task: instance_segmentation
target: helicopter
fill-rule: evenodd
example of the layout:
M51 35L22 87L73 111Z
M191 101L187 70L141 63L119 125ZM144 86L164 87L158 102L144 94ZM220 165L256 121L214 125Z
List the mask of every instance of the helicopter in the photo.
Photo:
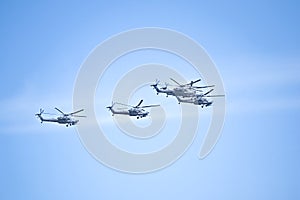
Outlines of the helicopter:
M223 97L226 95L207 95L210 93L215 89L212 89L207 92L203 94L199 94L194 96L194 97L187 98L183 98L179 96L176 96L177 100L178 100L178 104L183 103L188 103L192 104L199 105L203 108L204 106L207 107L212 105L213 101L209 101L206 97Z
M62 114L62 115L56 118L44 118L43 119L42 114L51 114L49 113L44 113L44 110L41 108L39 113L35 114L39 119L40 119L41 123L46 122L55 122L61 124L66 124L66 127L70 126L75 125L80 121L73 118L74 117L85 117L87 116L78 115L74 115L76 114L83 111L84 109L79 110L71 113L65 113L63 112L59 109L55 107L56 110Z
M164 87L160 88L158 87L159 81L160 80L156 80L156 83L151 85L150 86L154 88L156 91L158 96L159 93L165 93L166 95L167 98L169 95L175 96L175 94L173 90L167 89L167 85Z
M177 84L178 85L173 85L174 89L167 89L169 85L170 84L166 83L165 87L158 88L159 80L156 80L156 83L151 85L156 91L158 96L159 93L164 93L168 96L167 97L170 95L174 96L189 97L193 97L197 95L197 93L202 92L203 91L199 89L201 89L210 87L214 87L214 85L202 86L194 86L192 85L202 80L200 79L198 79L189 83L185 84L181 84L172 78L170 78L171 80Z
M111 106L107 106L106 108L107 108L112 112L112 116L114 116L114 114L124 115L135 116L139 119L145 117L150 113L142 108L156 107L160 105L155 105L139 106L142 104L143 100L143 99L135 106L133 106L125 104L115 102L115 104L113 101ZM114 108L115 105L119 104L118 105L126 106L127 108ZM131 108L128 109L128 107L129 107Z

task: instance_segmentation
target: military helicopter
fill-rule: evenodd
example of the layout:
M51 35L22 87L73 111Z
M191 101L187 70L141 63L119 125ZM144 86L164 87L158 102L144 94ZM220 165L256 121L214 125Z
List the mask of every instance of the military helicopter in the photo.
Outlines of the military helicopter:
M201 92L203 91L199 89L204 89L206 88L213 87L216 85L199 86L194 86L192 85L202 80L200 79L198 79L194 81L190 81L190 82L186 84L182 84L178 83L175 79L171 78L169 79L173 81L173 82L177 84L177 87L174 88L174 92L176 96L188 97L192 97L196 95L198 91L199 92Z
M159 93L165 93L167 98L169 95L174 96L175 96L175 94L173 90L167 89L167 83L165 87L161 87L161 88L158 87L159 81L160 80L156 80L156 83L149 86L152 86L156 91L158 96Z
M141 101L135 106L133 106L116 102L114 104L112 101L112 104L113 105L105 107L107 108L112 112L112 116L114 116L114 114L124 115L135 116L139 119L145 117L150 113L142 108L156 107L160 105L155 105L139 106L142 104L143 100L139 100ZM115 105L119 105L127 107L125 108L114 108Z
M78 115L74 115L76 114L83 111L84 109L79 110L71 113L65 113L63 112L59 109L55 107L56 110L62 114L62 115L56 118L44 118L43 119L42 114L52 114L50 113L44 113L44 110L42 109L40 109L40 112L36 114L35 115L40 119L41 123L46 122L55 122L61 124L66 124L66 127L70 126L75 125L80 121L73 118L76 117L85 117L87 116Z
M201 92L203 91L199 89L202 89L210 87L214 87L214 85L202 86L194 86L192 85L202 80L200 79L196 80L186 84L181 84L172 78L170 78L171 80L177 84L178 85L173 85L173 89L166 89L171 85L167 83L166 82L165 87L158 88L159 80L156 80L156 83L151 85L156 91L158 96L159 93L164 93L168 96L167 97L170 95L174 96L189 97L193 97L197 95L197 93Z
M195 97L183 98L185 97L176 96L177 100L178 100L178 104L183 103L188 103L192 104L199 105L203 108L204 106L207 107L212 105L213 101L209 101L206 97L223 97L226 95L207 95L210 93L215 89L212 89L207 92L203 94L199 94L194 96Z

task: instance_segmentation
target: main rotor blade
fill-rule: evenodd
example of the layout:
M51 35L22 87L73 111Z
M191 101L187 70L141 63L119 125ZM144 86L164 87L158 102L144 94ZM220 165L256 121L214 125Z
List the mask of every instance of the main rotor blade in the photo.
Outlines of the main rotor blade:
M55 109L61 113L61 114L65 115L66 114L59 109L55 107Z
M213 91L215 89L212 89L210 90L204 94L202 95L205 96Z
M66 115L71 115L84 111L84 109L82 109L68 114Z
M202 88L206 88L213 87L216 85L209 85L207 86L193 86L193 88L200 88L198 89Z
M191 86L196 83L200 81L201 81L201 79L197 79L199 80L191 81L190 85L191 83Z
M49 115L56 115L58 114L50 113L44 113L42 114Z
M153 107L157 107L161 105L149 105L140 107L141 108Z
M116 103L114 104L122 105L128 107L135 107L127 104L120 103Z
M74 117L85 117L87 116L77 115L71 115Z
M175 80L172 78L169 79L171 80L177 84L177 85L181 86L181 84L180 84Z
M203 92L203 90L193 88L193 90L197 91L198 92Z
M140 101L135 107L138 107L142 104L143 100L142 98Z
M208 96L204 96L207 97L224 97L226 95L206 95Z

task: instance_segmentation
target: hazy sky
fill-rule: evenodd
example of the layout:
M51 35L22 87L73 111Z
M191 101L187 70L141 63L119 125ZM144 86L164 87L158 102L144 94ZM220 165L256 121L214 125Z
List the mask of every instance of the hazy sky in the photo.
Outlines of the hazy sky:
M300 50L299 5L297 1L253 1L249 2L233 1L220 2L190 1L152 1L148 4L137 1L61 1L37 2L8 1L0 3L1 49L0 86L1 90L0 97L1 113L0 118L0 199L174 199L299 199L300 175L299 144L300 138L297 124L300 118L300 71L299 60ZM53 124L40 124L34 115L42 107L50 112L54 112L53 108L58 107L67 112L72 110L72 96L75 79L82 63L92 50L100 43L111 36L130 29L144 27L159 27L172 29L184 33L203 46L216 65L222 77L226 93L226 117L222 135L216 146L209 156L202 161L197 158L203 139L202 124L194 142L188 150L179 160L169 167L154 173L135 175L118 172L99 163L85 150L75 129ZM153 90L149 89L150 103L157 101L176 103L175 99L167 99L162 96L156 96ZM134 60L135 54L120 60L120 64L130 61L137 64L153 61L137 55L138 60ZM121 145L126 136L119 137L115 127L112 126L110 138ZM110 94L104 95L96 94L105 106L111 103ZM171 136L159 138L157 145L164 144ZM191 79L198 78L188 70L185 75ZM103 116L113 120L107 111L103 110ZM139 142L134 141L131 145L135 143L141 151L143 147ZM153 57L154 61L160 61L156 51ZM178 63L175 57L166 64ZM111 73L122 73L116 68L112 68ZM139 97L135 95L132 104L138 101ZM204 116L203 126L209 124ZM177 70L186 70L178 65ZM169 58L167 54L163 59Z

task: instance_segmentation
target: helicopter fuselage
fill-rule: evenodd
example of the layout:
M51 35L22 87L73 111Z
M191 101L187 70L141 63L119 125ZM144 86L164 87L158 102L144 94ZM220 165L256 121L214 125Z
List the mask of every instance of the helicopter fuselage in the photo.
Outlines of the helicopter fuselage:
M201 96L199 96L188 98L184 98L177 96L176 97L177 99L179 104L182 103L188 103L192 104L199 105L202 107L207 107L212 105L213 101L209 101L205 98Z
M137 108L132 108L128 110L124 110L120 111L113 109L115 108L110 108L111 111L113 115L118 114L118 115L122 115L137 116L137 118L139 118L146 117L149 113L150 112L143 110L145 109Z

